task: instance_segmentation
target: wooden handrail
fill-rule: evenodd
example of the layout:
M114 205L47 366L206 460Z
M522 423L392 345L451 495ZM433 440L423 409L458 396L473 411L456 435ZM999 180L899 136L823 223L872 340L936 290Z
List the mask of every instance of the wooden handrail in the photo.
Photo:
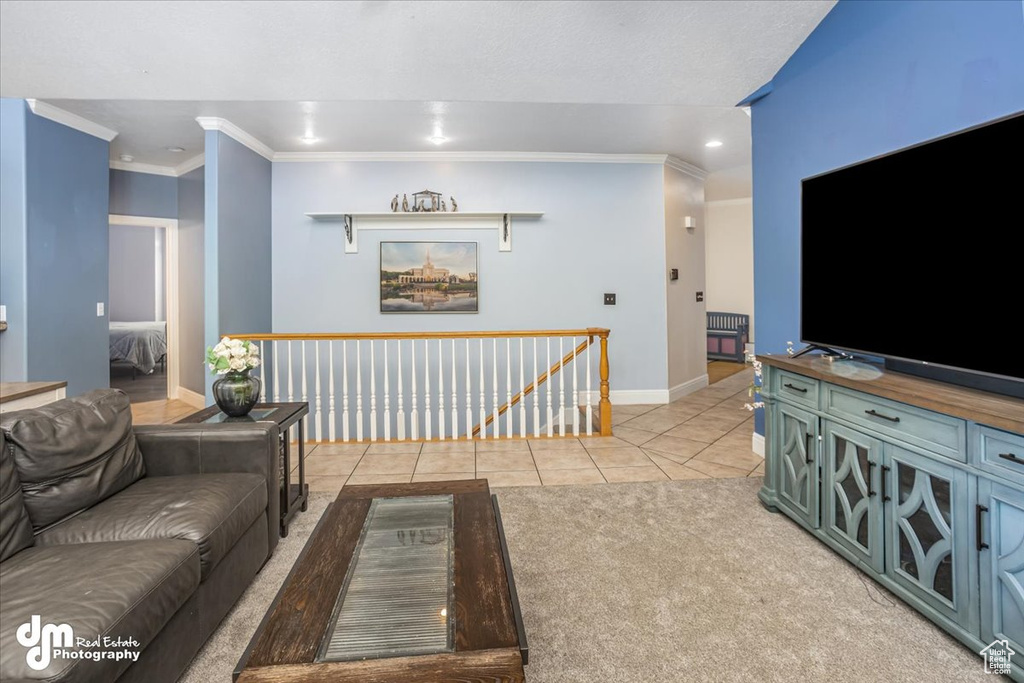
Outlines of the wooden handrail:
M350 333L276 333L254 334L234 334L224 335L235 339L255 341L290 340L345 340L446 339L509 338L595 336L606 339L611 330L604 328L588 328L584 329L493 331L396 332Z
M565 363L571 362L593 342L593 336L589 337L573 350L566 354L560 361L553 364L549 370L540 375L537 379L515 395L511 401L501 406L496 413L490 414L483 425L477 424L471 434L475 437L484 429L492 424L494 420L504 414L509 409L519 403L524 397L532 392L541 384L561 369Z

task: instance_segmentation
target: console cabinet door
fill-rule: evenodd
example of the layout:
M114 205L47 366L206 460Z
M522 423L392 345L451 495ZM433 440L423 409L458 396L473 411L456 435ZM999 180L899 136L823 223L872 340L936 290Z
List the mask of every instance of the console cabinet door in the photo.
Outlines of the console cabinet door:
M958 468L886 443L883 495L891 499L885 502L886 552L886 573L914 599L918 600L968 630L973 631L978 622L977 611L972 605L977 589L977 573L977 553L972 544L972 530L975 497L968 489L968 474Z
M814 414L778 401L774 412L775 422L774 428L775 451L778 455L777 476L779 502L812 528L819 528L819 486L817 448L818 436L818 419Z
M830 421L825 421L823 426L822 491L821 509L822 527L826 534L869 567L880 573L884 571L882 508L882 497L879 493L881 482L882 444L879 440Z
M979 479L979 507L981 538L980 545L981 623L982 639L986 644L998 639L1009 641L1010 649L1024 654L1024 494L1003 485Z

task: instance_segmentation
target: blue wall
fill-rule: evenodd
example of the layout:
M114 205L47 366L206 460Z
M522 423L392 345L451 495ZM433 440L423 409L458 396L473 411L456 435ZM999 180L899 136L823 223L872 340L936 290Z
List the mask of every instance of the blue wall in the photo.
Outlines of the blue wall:
M25 187L26 165L26 127L27 105L22 99L0 98L0 304L6 306L9 329L0 334L0 381L25 381L27 376L27 304L26 281L26 200Z
M1024 3L1017 1L923 2L841 0L776 75L771 93L752 106L755 300L755 317L758 322L758 353L784 352L786 341L799 342L799 278L800 182L803 178L1009 114L1024 109ZM866 196L863 208L866 234L852 239L872 239L868 218L881 205ZM950 168L950 192L955 192L956 174L978 170ZM969 213L969 204L961 202L958 210Z
M109 144L103 140L29 113L26 120L26 252L28 380L67 380L69 396L109 385L108 316L96 316L96 303L108 301L108 164Z
M202 395L205 391L204 352L204 210L204 166L178 177L178 240L179 258L178 281L179 322L180 386Z
M215 345L220 335L268 332L272 326L271 247L271 162L238 142L217 131L207 131L205 143L205 265L205 336L207 345ZM212 378L207 378L207 399L211 399Z
M178 179L174 177L154 174L128 171L110 168L110 203L109 210L111 214L165 218L178 218Z
M611 389L616 390L668 390L668 334L666 323L665 167L654 164L619 164L502 162L411 162L273 163L274 332L342 332L610 328ZM480 279L479 313L455 315L381 314L379 308L379 242L392 240L477 241ZM428 187L456 197L462 211L520 210L545 212L542 219L514 221L511 252L498 252L497 230L366 230L359 233L359 253L345 254L342 223L313 221L303 214L315 211L385 211L393 194ZM617 306L603 306L603 292L617 292Z

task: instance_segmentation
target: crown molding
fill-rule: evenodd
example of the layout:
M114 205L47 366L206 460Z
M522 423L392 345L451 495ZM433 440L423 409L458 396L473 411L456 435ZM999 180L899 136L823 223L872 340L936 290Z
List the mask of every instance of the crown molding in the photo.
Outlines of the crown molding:
M532 152L467 152L278 152L273 155L273 161L278 162L368 161L379 162L544 162L599 163L666 164L666 154L610 154L588 153Z
M117 136L118 132L73 113L36 99L26 99L27 104L35 115L51 120L79 131L99 138L109 142Z
M151 174L174 177L176 175L173 167L162 166L158 165L135 162L126 162L119 160L110 160L109 165L111 169L134 172Z
M200 154L174 167L134 162L126 162L119 160L110 160L109 167L113 169L125 171L151 174L174 177L179 177L205 164L205 154Z
M703 181L707 179L708 173L704 170L694 165L670 155L666 155L664 163L666 166Z
M203 166L205 163L205 153L201 153L185 161L173 168L175 176L181 176Z
M206 117L200 116L195 119L203 129L208 131L212 130L221 132L269 160L273 161L275 157L275 151L258 139L227 120L219 117Z

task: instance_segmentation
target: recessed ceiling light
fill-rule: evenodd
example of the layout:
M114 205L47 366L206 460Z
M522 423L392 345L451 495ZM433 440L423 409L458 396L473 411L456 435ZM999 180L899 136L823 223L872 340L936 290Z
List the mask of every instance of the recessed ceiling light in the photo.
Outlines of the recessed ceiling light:
M124 162L131 162L135 159L132 155L126 154L121 154L120 156L119 154L119 159Z
M711 140L707 142L706 141L705 146L709 148L715 148L723 146L723 142L719 140Z
M312 135L306 135L301 138L302 142L306 144L313 144L319 141L319 139Z
M430 136L429 141L436 145L441 145L449 139L445 137L440 135L435 135L431 137Z
M178 146L169 146L165 148L165 149L170 152L179 153L184 152L185 148Z

